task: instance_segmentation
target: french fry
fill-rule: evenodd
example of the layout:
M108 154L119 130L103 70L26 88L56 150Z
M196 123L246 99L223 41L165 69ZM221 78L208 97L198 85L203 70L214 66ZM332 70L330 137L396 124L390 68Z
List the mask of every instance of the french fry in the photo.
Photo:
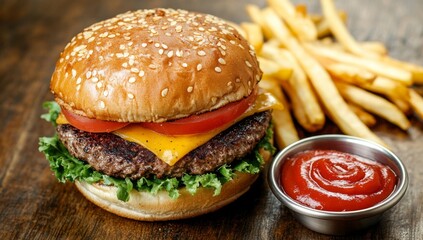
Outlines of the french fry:
M410 88L409 90L410 96L409 102L412 108L416 114L420 119L423 119L423 97L416 92L415 90Z
M349 101L361 107L366 110L379 116L387 120L401 128L401 129L406 130L410 127L410 123L407 118L400 109L399 109L393 104L388 101L382 97L376 95L369 92L348 84L337 82L336 85L343 97Z
M316 22L315 22L317 33L319 39L333 35L330 29L328 21L325 18L321 17L321 20ZM343 11L338 11L339 16L344 23L346 22L347 16L345 12Z
M371 127L375 125L376 123L377 122L375 117L360 107L352 103L348 103L349 108L353 111L366 126Z
M301 16L306 16L307 14L307 6L303 4L299 4L294 6L295 7L295 11L299 14L303 15Z
M330 29L332 33L336 38L344 47L346 49L350 52L358 56L369 58L377 58L379 55L376 53L365 49L358 43L356 41L349 32L346 27L339 15L334 4L333 0L321 0L321 4L324 17L326 19Z
M373 42L362 42L360 43L363 48L367 50L372 51L378 54L379 55L383 56L388 54L388 50L386 48L383 43L379 42L371 41Z
M246 8L247 13L254 23L258 24L262 29L264 37L268 39L269 39L273 38L272 34L268 30L264 24L264 22L263 17L261 13L261 9L256 5L252 4L248 4L247 3Z
M305 116L308 122L314 126L313 128L321 129L325 123L325 117L323 111L320 106L307 77L300 65L298 63L294 56L288 51L277 47L272 44L265 44L262 49L261 55L270 59L273 59L274 61L284 63L289 62L293 70L292 76L289 79L290 84L298 97L298 101L300 101L303 107L305 112Z
M378 77L371 83L359 83L358 85L363 88L376 93L380 94L396 99L401 99L408 102L409 96L408 88L402 84L399 83L390 79L382 77Z
M423 67L414 64L401 61L399 61L399 60L387 57L385 57L380 60L383 62L392 65L396 67L399 67L411 72L412 76L413 83L418 84L423 84Z
M321 129L322 127L323 126L313 124L308 120L304 107L299 99L299 98L296 92L289 82L280 83L287 94L290 100L291 105L291 109L295 118L297 121L306 131L311 132L315 132Z
M412 83L412 74L408 71L398 67L373 59L361 58L351 54L332 48L323 45L319 45L306 43L304 45L306 49L314 55L319 57L328 58L334 61L340 62L352 65L366 69L374 73L397 81L409 87Z
M251 23L243 22L242 24L241 22L241 27L244 31L246 36L246 38L250 44L254 47L255 51L259 52L262 46L264 41L264 37L261 28L261 26L255 23Z
M339 63L320 61L325 68L329 73L332 76L337 79L339 79L350 83L363 84L370 84L376 79L376 75L373 73L359 67L342 63Z
M387 96L387 100L388 99L400 109L404 114L409 115L410 115L412 111L411 106L409 100L406 100L408 101L402 99L396 98L392 96Z
M344 133L368 139L387 146L384 142L369 129L350 109L339 93L330 76L319 63L319 62L312 57L293 36L281 20L275 14L271 9L264 12L262 12L264 21L268 29L288 49L290 50L307 74L319 97L332 119Z
M258 56L258 60L261 68L265 77L274 77L278 79L279 80L284 81L289 80L291 76L293 71L292 68L284 66L275 61L271 60Z
M263 78L259 83L260 87L272 93L285 107L284 110L274 109L272 113L272 117L274 124L275 140L279 148L281 149L299 140L299 137L289 110L287 101L281 89L276 81L270 78Z
M306 40L317 40L317 31L315 26L311 19L305 15L298 11L296 9L292 3L288 0L268 0L269 6L276 12L279 17L283 19L299 39Z

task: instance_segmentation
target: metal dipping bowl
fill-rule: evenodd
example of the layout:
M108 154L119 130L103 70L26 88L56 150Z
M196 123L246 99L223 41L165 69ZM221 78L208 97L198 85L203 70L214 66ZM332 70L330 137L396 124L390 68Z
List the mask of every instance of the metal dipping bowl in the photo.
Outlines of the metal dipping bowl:
M271 163L268 174L268 182L273 193L284 205L290 209L294 217L305 226L314 231L325 234L334 235L341 235L356 232L366 228L378 222L382 217L384 213L398 203L405 193L408 187L408 174L401 160L389 150L375 143L359 138L343 135L322 135L303 139L288 146L277 154ZM307 150L336 150L364 157L379 162L388 166L394 171L397 176L398 180L396 187L389 197L375 205L366 209L350 211L328 211L318 210L305 206L294 200L285 193L280 182L282 165L285 160L299 152Z

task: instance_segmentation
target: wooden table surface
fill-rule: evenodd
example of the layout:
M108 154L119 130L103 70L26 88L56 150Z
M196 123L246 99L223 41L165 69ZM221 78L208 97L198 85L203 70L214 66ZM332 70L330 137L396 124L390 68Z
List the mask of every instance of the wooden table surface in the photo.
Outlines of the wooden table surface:
M404 161L410 176L409 190L401 202L385 215L379 224L363 232L343 237L335 237L318 234L305 228L295 220L289 212L271 193L263 175L248 193L232 204L214 213L188 220L150 223L133 221L116 216L102 210L83 198L73 184L61 184L55 179L43 155L38 152L38 137L51 135L55 132L49 124L40 119L42 102L53 99L49 89L49 81L60 52L71 38L85 27L120 13L141 8L164 7L182 8L210 13L237 22L249 20L243 6L250 1L260 6L266 6L265 0L244 0L240 1L220 0L207 1L193 0L146 1L138 0L113 1L49 0L27 1L23 0L2 0L0 7L0 239L210 239L408 239L423 239L423 217L422 213L423 197L423 123L416 118L411 118L413 126L407 133L381 120L373 130L393 147L394 152ZM396 0L357 0L353 1L339 0L336 5L348 12L349 28L355 37L361 40L378 40L385 43L393 57L423 65L423 0ZM319 1L308 0L309 11L319 11ZM338 129L329 122L322 133L339 133Z

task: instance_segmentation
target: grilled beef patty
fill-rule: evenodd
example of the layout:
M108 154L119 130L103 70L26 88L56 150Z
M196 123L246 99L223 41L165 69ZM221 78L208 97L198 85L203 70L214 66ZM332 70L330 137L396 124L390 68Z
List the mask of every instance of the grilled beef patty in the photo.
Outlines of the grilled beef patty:
M94 169L107 175L119 178L125 178L138 179L142 177L149 177L155 174L159 179L165 176L174 177L181 177L183 173L194 174L202 174L213 171L224 164L228 164L243 157L252 151L255 146L265 134L271 119L271 111L265 111L248 117L216 136L206 143L192 151L181 159L175 165L170 166L159 159L150 151L142 146L124 139L111 133L93 133L81 131L68 124L60 125L56 128L61 141L73 156L91 165Z

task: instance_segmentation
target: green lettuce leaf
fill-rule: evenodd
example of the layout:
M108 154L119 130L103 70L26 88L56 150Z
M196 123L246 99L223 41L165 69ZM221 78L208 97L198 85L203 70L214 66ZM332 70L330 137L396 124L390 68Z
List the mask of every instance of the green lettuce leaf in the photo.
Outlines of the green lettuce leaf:
M72 156L60 141L57 135L50 137L41 137L39 140L39 151L43 153L49 162L51 169L59 181L63 183L67 181L73 182L76 180L91 183L101 182L106 185L117 187L117 199L124 201L128 201L130 192L134 189L138 191L143 191L155 194L162 190L167 191L169 196L174 199L179 196L179 189L185 187L190 194L195 194L198 188L204 187L214 189L214 195L220 194L222 186L225 183L232 180L236 172L241 172L253 174L258 174L264 164L264 160L259 153L259 149L263 148L269 151L273 154L276 151L270 141L273 135L272 126L270 126L267 131L265 136L256 147L252 153L243 159L231 165L226 164L222 166L213 173L209 173L200 175L192 175L186 174L180 178L170 177L159 179L156 177L147 178L143 177L138 180L132 180L128 178L122 179L111 177L103 174L95 170L88 164ZM60 112L60 107L54 102L46 102L43 106L49 109L48 113L42 115L42 118L47 120L55 125L55 120Z
M42 113L41 118L47 120L45 121L51 122L54 126L58 125L56 124L56 120L61 110L59 105L54 101L48 101L43 103L43 108L48 110L48 113L43 114Z

